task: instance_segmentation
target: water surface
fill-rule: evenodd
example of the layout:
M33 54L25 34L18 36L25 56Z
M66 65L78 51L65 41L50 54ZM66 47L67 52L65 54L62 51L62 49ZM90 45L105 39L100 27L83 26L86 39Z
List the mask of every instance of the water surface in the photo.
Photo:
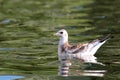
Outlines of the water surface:
M0 66L0 75L17 75L24 76L25 78L21 80L41 80L39 79L48 80L65 80L63 79L72 80L108 80L119 80L120 78L120 42L120 26L119 28L120 22L120 4L119 6L120 1L118 0L112 0L114 1L106 0L70 0L16 0L0 0ZM98 51L95 56L98 58L97 61L102 63L106 65L105 66L98 64L93 64L77 62L72 62L77 64L72 66L69 73L70 77L65 78L57 76L59 63L57 57L57 53L58 37L54 37L52 34L59 30L59 29L63 28L66 29L69 33L70 38L69 36L70 41L69 42L73 44L78 43L84 43L97 38L101 36L109 33L113 35L114 37L104 44Z

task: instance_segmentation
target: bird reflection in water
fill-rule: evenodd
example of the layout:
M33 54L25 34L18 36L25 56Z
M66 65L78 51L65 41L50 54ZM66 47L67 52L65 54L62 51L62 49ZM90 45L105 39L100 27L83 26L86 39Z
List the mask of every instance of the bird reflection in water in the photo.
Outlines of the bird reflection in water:
M74 65L69 66L69 71L68 75L71 76L90 76L103 77L106 71L104 68L105 66L106 65L102 63L97 61L95 58L90 58L89 63L88 60L83 62L80 61L80 62L76 60L73 60L72 62ZM93 57L95 57L94 55Z

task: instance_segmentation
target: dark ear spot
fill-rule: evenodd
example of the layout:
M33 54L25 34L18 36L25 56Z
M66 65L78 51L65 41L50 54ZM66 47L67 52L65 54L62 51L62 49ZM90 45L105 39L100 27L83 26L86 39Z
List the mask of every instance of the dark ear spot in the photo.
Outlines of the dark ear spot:
M63 34L63 32L60 32L60 34Z

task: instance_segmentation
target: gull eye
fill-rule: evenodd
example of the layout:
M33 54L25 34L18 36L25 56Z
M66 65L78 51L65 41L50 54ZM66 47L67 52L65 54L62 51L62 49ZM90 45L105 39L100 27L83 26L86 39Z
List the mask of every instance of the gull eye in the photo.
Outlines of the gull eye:
M63 32L60 32L60 34L63 34Z

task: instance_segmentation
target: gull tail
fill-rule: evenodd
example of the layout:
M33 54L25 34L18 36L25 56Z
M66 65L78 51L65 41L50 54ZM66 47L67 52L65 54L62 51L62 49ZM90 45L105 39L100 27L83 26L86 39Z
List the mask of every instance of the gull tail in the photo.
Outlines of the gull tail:
M109 35L106 35L100 38L99 41L101 43L111 38L112 38L111 34L107 34Z
M89 49L88 49L91 55L94 55L99 48L105 43L108 39L113 38L109 33L108 35L106 35L96 40L91 41L90 43L89 41L88 47L89 45Z

